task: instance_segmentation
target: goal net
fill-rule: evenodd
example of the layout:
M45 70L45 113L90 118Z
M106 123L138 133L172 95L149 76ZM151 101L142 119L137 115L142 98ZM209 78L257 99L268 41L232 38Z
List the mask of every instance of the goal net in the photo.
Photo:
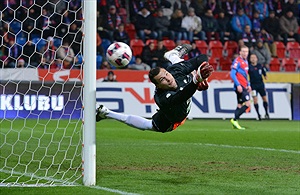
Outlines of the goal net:
M42 0L26 0L20 1L2 0L0 7L0 33L1 37L0 64L0 167L0 186L13 186L64 185L76 185L82 183L82 150L83 136L82 87L82 43L83 13L81 0ZM71 78L66 74L72 69L78 73L76 78ZM56 76L60 72L64 72L65 76Z

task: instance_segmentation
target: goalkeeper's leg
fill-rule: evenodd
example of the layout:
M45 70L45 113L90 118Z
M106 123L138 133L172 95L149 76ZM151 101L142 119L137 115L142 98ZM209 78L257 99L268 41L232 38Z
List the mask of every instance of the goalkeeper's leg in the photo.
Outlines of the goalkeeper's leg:
M152 120L147 119L139 116L133 115L123 114L112 111L102 105L100 105L97 110L96 119L97 123L98 122L103 119L107 118L111 118L119 121L124 123L128 125L136 128L142 130L153 130Z

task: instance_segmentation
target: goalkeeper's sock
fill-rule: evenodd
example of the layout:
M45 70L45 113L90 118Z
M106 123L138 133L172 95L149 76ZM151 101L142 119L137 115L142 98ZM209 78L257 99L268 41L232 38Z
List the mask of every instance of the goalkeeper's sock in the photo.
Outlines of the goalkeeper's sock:
M139 116L134 115L130 115L118 113L117 112L109 111L109 114L108 112L107 117L115 119L124 123L130 126L137 128L141 130L152 130L153 125L152 124L152 120L147 119Z

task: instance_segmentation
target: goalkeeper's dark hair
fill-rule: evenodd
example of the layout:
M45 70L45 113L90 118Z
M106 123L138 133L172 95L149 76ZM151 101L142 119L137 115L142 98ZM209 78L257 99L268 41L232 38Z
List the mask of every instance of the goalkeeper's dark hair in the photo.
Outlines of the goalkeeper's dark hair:
M148 76L151 82L155 84L158 84L158 82L153 78L159 74L161 68L160 67L156 67L156 68L151 69L149 72Z

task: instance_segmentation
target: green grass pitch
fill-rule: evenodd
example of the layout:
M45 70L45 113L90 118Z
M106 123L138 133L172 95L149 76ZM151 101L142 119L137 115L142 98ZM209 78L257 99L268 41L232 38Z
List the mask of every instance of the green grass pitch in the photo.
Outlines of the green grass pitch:
M126 195L133 194L225 194L279 194L300 194L300 121L276 120L263 121L247 120L240 120L240 124L246 127L246 130L233 130L229 120L217 120L205 119L187 120L185 124L174 131L165 134L147 131L140 131L119 122L110 119L101 121L97 124L97 181L95 187L76 186L72 187L45 187L39 188L23 187L0 187L0 195L11 194L71 194L122 194ZM5 121L1 126L1 132L5 125ZM20 128L25 124L20 123Z

